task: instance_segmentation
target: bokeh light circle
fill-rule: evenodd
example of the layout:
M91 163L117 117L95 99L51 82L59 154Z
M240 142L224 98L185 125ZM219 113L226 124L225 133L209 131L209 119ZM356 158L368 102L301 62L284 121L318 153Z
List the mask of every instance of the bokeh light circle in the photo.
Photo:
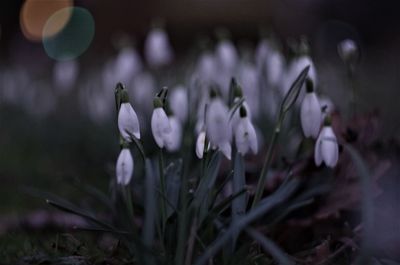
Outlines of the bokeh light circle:
M72 14L68 22L60 32L53 36L43 38L43 46L48 56L54 59L62 61L74 59L78 57L85 52L90 45L94 37L95 27L94 19L88 10L80 7L68 7L60 10L54 13L47 21L43 30L43 36L48 36L48 32L54 31L54 24L62 17L69 13Z
M43 37L49 37L56 34L66 25L69 20L71 13L65 12L63 16L59 16L57 21L53 25L52 29L45 32L46 36L43 36L43 29L46 22L53 14L59 10L73 6L73 0L26 0L23 5L20 12L20 25L23 35L28 39L32 41L41 41Z

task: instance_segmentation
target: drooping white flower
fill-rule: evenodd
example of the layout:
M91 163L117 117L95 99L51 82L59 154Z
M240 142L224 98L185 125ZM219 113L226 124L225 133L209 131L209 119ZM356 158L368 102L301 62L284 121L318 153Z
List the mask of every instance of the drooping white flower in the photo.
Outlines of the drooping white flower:
M357 56L358 50L357 44L351 39L345 39L338 44L338 53L340 57L344 62L348 62L348 61L353 59Z
M310 137L317 138L321 126L322 120L322 114L321 107L316 94L313 90L312 85L312 81L307 78L307 92L302 102L300 112L301 125L305 136Z
M315 67L313 62L311 58L307 55L301 55L301 56L292 60L287 70L282 82L283 82L281 89L282 89L282 93L283 97L288 91L293 83L305 67L310 66L309 73L308 71L308 76L312 81L315 87L317 86L317 75ZM303 89L300 91L304 91ZM300 97L302 97L301 94Z
M118 127L121 135L124 139L125 141L130 142L132 141L132 135L138 139L140 139L140 130L138 118L136 113L133 108L129 102L123 102L120 107L119 113L118 116Z
M163 108L159 105L157 105L154 109L152 114L151 121L151 127L153 136L158 146L161 148L165 147L167 145L169 134L172 130L169 120Z
M256 132L254 127L249 118L246 114L244 107L241 107L240 112L240 119L238 123L234 129L235 133L235 141L238 152L244 155L245 155L250 149L254 155L258 152L258 142Z
M182 140L182 127L181 123L178 118L174 116L170 116L169 119L171 130L167 135L167 139L166 144L165 146L168 151L172 152L176 151L180 148Z
M168 36L164 29L160 28L153 28L148 34L145 43L145 56L148 64L152 67L158 67L163 66L170 63L173 58L173 52L169 40Z
M219 67L220 67L224 70L226 70L232 72L237 64L238 58L237 52L235 47L231 41L226 39L224 39L219 42L216 48L216 56Z
M266 63L266 73L268 81L268 83L274 87L278 87L281 81L283 73L284 73L285 65L285 61L284 56L278 51L279 50L271 49L269 54L268 55Z
M119 52L115 60L114 71L115 80L122 82L127 83L142 70L142 62L138 53L137 50L132 47L123 47Z
M315 162L318 167L323 162L329 167L333 168L337 164L338 160L338 146L336 137L330 124L325 124L320 133L316 142L315 147L314 156Z
M202 159L203 157L204 149L205 145L206 135L205 131L201 131L198 136L196 142L196 154L199 159Z
M205 51L199 58L197 63L196 70L196 78L200 81L204 83L208 84L214 81L215 81L216 71L217 68L215 56L211 52L207 51Z
M231 148L230 144L232 133L229 124L229 114L228 107L224 104L220 98L213 97L207 109L206 120L206 132L212 146L217 147L221 150L228 159L231 159Z
M241 84L244 95L248 104L247 108L251 108L251 112L256 118L260 112L260 97L259 82L259 78L256 67L250 63L243 63L239 69L239 80Z
M62 94L66 93L72 89L77 79L79 72L79 66L76 60L70 60L68 61L62 61L58 62L54 65L53 74L53 78L56 85L57 91L61 93Z
M127 185L130 181L132 177L134 168L134 163L133 158L129 149L127 148L123 148L120 153L117 160L116 167L117 184Z
M186 121L188 114L188 95L187 91L184 87L180 86L178 86L172 91L170 96L169 99L170 105L169 105L174 115L183 123Z

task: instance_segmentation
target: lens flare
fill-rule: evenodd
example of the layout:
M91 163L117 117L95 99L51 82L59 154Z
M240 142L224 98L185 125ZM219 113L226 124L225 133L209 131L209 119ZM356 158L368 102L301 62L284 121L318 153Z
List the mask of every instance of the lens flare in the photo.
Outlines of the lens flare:
M61 17L65 17L70 12L71 16L68 22L60 32L53 36L43 38L43 46L48 56L54 59L62 61L74 59L83 54L90 45L94 37L95 27L94 19L87 9L77 7L68 7L60 10L53 14L47 21L43 30L43 36L48 36L50 31L51 33L54 29L54 25Z
M57 21L54 21L51 30L46 31L46 35L44 36L43 29L46 22L54 13L61 9L71 7L73 6L73 0L26 0L23 5L20 12L20 25L23 35L28 39L32 41L41 41L43 37L49 37L54 35L58 33L67 23L70 19L71 13L64 13L63 16L59 16Z

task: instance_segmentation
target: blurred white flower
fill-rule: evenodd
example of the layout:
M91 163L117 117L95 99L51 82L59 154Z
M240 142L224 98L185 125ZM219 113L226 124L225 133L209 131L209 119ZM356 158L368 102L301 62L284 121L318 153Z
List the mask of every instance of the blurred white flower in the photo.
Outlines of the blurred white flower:
M129 102L123 102L120 107L120 109L118 115L118 127L121 135L124 139L125 141L130 142L132 141L132 135L138 139L140 139L140 131L138 118L136 113Z
M169 133L171 133L172 129L168 118L163 108L161 107L156 107L153 111L153 113L151 119L151 127L153 136L158 146L161 148L165 147L167 145L169 137Z
M200 82L208 84L214 81L215 81L216 71L217 67L216 64L216 60L214 56L211 52L207 51L203 52L201 56L199 57L196 68L195 73Z
M338 53L340 57L344 62L349 62L347 61L351 60L356 57L358 53L358 49L357 45L353 40L349 39L345 39L338 44Z
M216 56L219 66L220 67L224 70L226 70L232 72L234 70L238 60L238 55L236 49L234 45L230 40L224 39L219 42L216 48Z
M174 116L170 116L169 119L171 130L167 135L167 139L166 144L165 146L168 151L173 152L179 150L182 140L182 126L178 118Z
M145 43L145 56L148 64L152 67L158 67L163 66L168 64L172 61L173 57L173 52L169 40L168 36L164 29L160 28L153 28L148 34Z
M282 54L278 51L274 49L271 49L269 54L268 55L266 63L266 72L268 83L269 84L274 87L279 87L285 68L285 60Z
M283 79L283 84L281 88L282 93L283 97L288 91L293 83L299 75L303 69L309 65L310 67L308 74L308 76L312 81L314 85L314 87L317 87L317 75L316 70L314 64L312 60L309 56L305 55L303 55L299 57L292 60L289 66ZM302 89L302 94L301 92L300 98L304 96L304 89Z
M131 79L135 76L141 71L142 67L142 63L139 55L136 49L132 47L123 47L119 52L115 60L114 67L114 77L116 82L129 83Z
M186 89L182 86L179 86L172 90L170 97L169 95L169 105L174 115L183 123L186 121L188 114L188 107L189 109L188 102L188 94Z
M249 63L243 63L239 69L239 79L245 98L248 103L247 108L251 108L251 112L254 117L258 117L260 110L260 94L257 70L255 66Z
M116 167L117 183L123 185L128 185L132 177L134 168L134 163L130 150L127 148L123 148L120 153L118 157Z
M331 126L326 124L322 129L319 135L315 145L314 157L316 165L319 166L323 162L329 167L333 168L337 164L338 160L338 146L336 137Z
M254 127L249 118L245 115L242 114L246 112L242 109L239 111L241 112L241 116L239 121L236 127L234 128L235 132L235 141L238 152L244 155L245 155L250 149L254 155L258 152L258 144L256 132Z
M53 70L53 79L56 86L54 86L58 89L56 90L62 94L66 93L72 89L76 82L79 72L79 66L76 60L70 60L68 61L60 61L55 63Z
M155 93L156 83L155 79L150 73L146 72L139 72L133 79L132 85L128 88L129 94L130 94L136 109L139 111L137 112L143 115L139 118L145 118L147 114L149 118L152 110L152 101ZM145 121L141 119L140 121L142 122Z
M229 124L229 114L228 107L224 104L220 98L212 98L210 103L207 109L206 120L206 132L212 146L217 147L221 150L228 159L231 159L231 148L230 144L232 133Z
M196 154L199 159L202 159L203 157L204 149L205 145L206 135L205 131L201 131L198 135L196 142Z
M317 96L312 88L308 87L313 85L311 84L307 84L307 92L302 102L300 112L301 125L304 133L305 137L310 137L317 138L321 126L322 120L322 113L320 104L318 100ZM308 80L307 80L307 82L313 82Z

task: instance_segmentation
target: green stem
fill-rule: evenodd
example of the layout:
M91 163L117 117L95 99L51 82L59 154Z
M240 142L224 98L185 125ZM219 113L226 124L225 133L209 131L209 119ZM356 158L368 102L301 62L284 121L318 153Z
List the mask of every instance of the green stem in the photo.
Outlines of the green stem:
M251 208L254 208L260 200L263 194L265 183L270 165L271 163L273 154L281 128L281 124L283 120L283 117L281 117L278 122L276 126L272 135L264 163L262 168L257 186L256 191Z
M159 164L160 184L161 187L160 188L161 191L164 196L166 195L165 185L164 166L164 160L162 147L161 149L160 147ZM161 201L161 213L162 229L163 241L164 239L165 228L166 220L166 205L165 200L163 196L160 197Z

